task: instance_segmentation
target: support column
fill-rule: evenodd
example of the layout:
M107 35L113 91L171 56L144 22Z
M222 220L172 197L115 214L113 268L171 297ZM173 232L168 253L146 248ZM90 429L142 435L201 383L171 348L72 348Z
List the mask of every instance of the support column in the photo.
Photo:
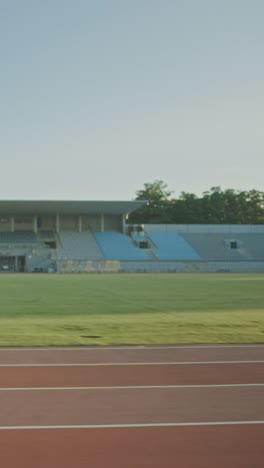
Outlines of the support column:
M104 215L101 215L101 232L104 232Z
M56 216L56 231L59 232L60 230L60 216L58 213Z
M15 230L15 220L13 216L11 218L11 232L14 232Z
M123 214L122 217L122 233L126 233L126 220L128 215L127 214Z
M34 216L33 219L33 232L36 233L38 232L37 220L37 216Z
M78 218L78 228L80 233L81 233L83 229L82 228L82 218L81 214Z

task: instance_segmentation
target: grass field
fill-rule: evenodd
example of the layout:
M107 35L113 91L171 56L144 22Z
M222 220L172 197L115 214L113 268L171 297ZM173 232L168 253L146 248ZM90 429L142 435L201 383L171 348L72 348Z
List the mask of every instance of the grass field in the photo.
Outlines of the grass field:
M74 345L192 343L237 343L264 342L264 274L173 274L80 275L0 275L0 346L54 345Z

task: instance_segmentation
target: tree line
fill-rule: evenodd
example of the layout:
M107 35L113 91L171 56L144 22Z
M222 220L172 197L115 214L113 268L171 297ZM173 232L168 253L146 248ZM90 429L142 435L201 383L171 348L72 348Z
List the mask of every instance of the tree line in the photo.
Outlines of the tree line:
M264 224L264 192L258 191L253 189L248 191L240 191L232 189L221 190L221 187L213 187L209 190L203 193L201 197L196 196L194 193L182 192L178 198L173 198L173 192L169 189L167 184L161 180L157 180L151 183L145 183L143 189L136 191L136 200L147 200L148 203L131 214L128 221L129 224L237 224Z

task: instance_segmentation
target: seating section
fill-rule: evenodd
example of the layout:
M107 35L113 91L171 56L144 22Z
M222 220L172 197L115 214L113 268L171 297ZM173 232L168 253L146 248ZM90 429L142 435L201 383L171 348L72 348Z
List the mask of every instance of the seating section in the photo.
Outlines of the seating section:
M200 258L199 254L196 251L183 237L178 234L174 232L152 232L148 234L152 242L155 244L156 248L152 247L152 251L159 260L199 260Z
M238 236L238 239L241 245L241 249L243 249L246 254L247 258L254 260L263 260L264 258L264 235L262 234L257 234L253 233L255 234L242 234Z
M0 243L11 244L24 244L29 243L27 244L37 243L37 238L35 233L30 231L17 231L15 232L0 232Z
M104 258L102 253L96 241L91 232L88 231L80 233L76 232L64 231L66 232L60 232L58 236L62 245L57 247L57 258L61 260L67 259L82 260L100 260Z
M25 257L25 271L31 272L38 271L50 272L55 271L69 273L73 272L84 273L103 271L119 272L207 272L250 271L254 272L263 271L264 265L264 230L254 227L220 227L164 225L145 225L145 231L134 231L129 235L113 231L87 231L83 232L69 231L57 232L50 230L36 232L30 231L0 232L0 248L2 257Z
M101 232L95 231L94 234L95 238L99 245L105 257L105 258L115 260L143 260L148 259L148 256L144 250L139 248L134 245L132 241L127 235L119 233L115 231L111 231Z
M185 233L183 236L187 242L191 244L194 249L198 252L202 259L207 260L251 260L260 260L264 258L264 236L261 234L237 234L231 235L211 233L201 234ZM237 243L237 248L231 248L230 244L234 241Z
M222 234L209 233L203 234L190 234L186 233L188 234L183 234L184 239L192 245L194 249L198 252L201 257L206 260L237 260L241 259L241 253L236 249L230 249L228 242L224 239L229 236L225 236Z

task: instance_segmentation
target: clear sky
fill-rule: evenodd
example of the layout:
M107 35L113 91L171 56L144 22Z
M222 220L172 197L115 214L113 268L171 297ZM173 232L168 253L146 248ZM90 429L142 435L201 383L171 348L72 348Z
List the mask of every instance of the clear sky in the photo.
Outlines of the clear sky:
M177 196L183 191L199 194L218 184L223 188L264 190L264 0L0 0L0 199L56 199L131 200L145 182L162 179Z

